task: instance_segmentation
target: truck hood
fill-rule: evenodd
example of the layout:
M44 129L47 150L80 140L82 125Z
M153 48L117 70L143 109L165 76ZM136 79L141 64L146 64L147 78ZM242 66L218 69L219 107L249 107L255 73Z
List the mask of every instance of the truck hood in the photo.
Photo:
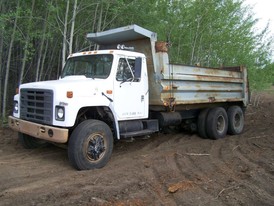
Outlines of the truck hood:
M108 83L109 82L111 82L104 79L97 79L87 78L84 76L70 76L59 80L55 80L36 82L28 83L20 85L20 89L24 88L39 89L47 89L52 90L57 94L61 92L61 93L66 94L67 91L71 91L77 96L89 96L94 95L94 94L99 92L100 93L105 91L109 89L111 90L112 89Z

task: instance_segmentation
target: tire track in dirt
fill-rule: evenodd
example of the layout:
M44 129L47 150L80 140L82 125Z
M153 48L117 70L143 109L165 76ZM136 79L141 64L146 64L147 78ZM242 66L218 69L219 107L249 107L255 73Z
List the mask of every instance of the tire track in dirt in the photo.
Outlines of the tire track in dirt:
M240 140L236 141L237 147L233 152L233 155L237 161L238 169L241 175L245 175L247 177L241 179L243 185L250 191L251 195L255 195L258 199L262 201L262 203L267 203L271 205L274 201L274 197L273 196L274 192L274 188L267 187L270 184L274 185L274 179L272 171L271 173L271 168L268 163L264 163L263 152L262 147L258 148L259 147L253 145L250 138L243 138Z
M174 138L169 135L165 135L160 138L163 141L157 142L157 138L155 141L152 141L143 148L143 151L151 151L145 157L143 161L146 168L145 178L148 183L148 190L150 194L154 199L159 201L159 205L176 205L175 201L169 197L167 184L169 180L176 179L178 175L171 164L170 159L174 153L174 150L170 150L168 146L173 144ZM158 155L155 159L154 154Z
M218 149L217 148L213 149L213 152L215 151L217 153L218 151L220 151L220 155L219 158L214 158L219 168L219 171L224 175L228 176L230 180L228 181L233 184L232 186L228 185L227 187L225 184L224 187L228 188L233 187L234 184L235 189L236 190L235 192L232 192L232 193L236 193L236 196L239 196L237 195L236 191L247 194L247 198L248 196L254 196L255 195L257 197L257 200L256 200L258 205L261 205L261 204L268 204L274 201L273 197L272 197L270 192L264 189L264 186L265 184L268 184L269 179L266 176L263 175L257 175L257 170L254 171L254 168L257 168L258 165L253 163L240 154L242 154L237 152L239 148L238 145L242 145L244 140L238 136L232 137L234 138L233 140L235 141L230 141L231 144L227 144L226 142L225 144L220 144ZM240 200L240 197L237 197L238 201ZM228 147L224 147L224 145L228 145ZM244 148L251 148L246 146ZM218 143L221 143L221 141L219 141ZM251 202L250 204L255 204ZM272 190L272 193L273 193L273 190ZM233 195L235 197L235 194Z
M210 150L210 161L212 166L212 170L208 174L214 174L215 183L214 184L215 188L214 194L215 192L215 197L225 202L229 201L229 205L253 204L253 202L247 203L242 202L242 196L246 193L248 194L247 197L250 195L250 191L245 189L245 185L243 181L244 179L249 178L249 175L245 173L245 169L241 171L237 167L238 164L240 164L242 168L247 168L241 164L243 163L236 163L234 158L232 156L232 151L235 146L234 145L235 138L238 136L232 136L214 142Z
M172 162L174 162L174 156L177 150L169 147L169 145L173 146L175 141L178 143L180 140L184 141L183 135L179 137L170 135L164 135L160 137L161 141L159 142L155 139L150 140L148 144L145 144L143 148L141 149L140 154L145 154L141 156L144 157L142 161L146 169L145 176L142 178L145 179L147 183L147 191L153 199L158 201L158 204L163 205L178 205L173 199L168 196L170 196L168 192L168 187L172 182L181 181L180 173L176 169L176 165ZM157 157L155 159L155 153ZM158 157L157 154L161 154Z
M208 203L215 205L221 205L221 201L220 203L217 199L216 200L214 194L212 191L212 182L214 181L211 176L206 173L207 168L208 164L208 155L202 155L208 153L200 153L196 151L198 153L194 153L192 149L186 149L186 153L182 156L183 155L179 155L175 156L175 162L182 175L183 176L187 179L193 182L194 188L192 192L191 196L196 198L196 201L198 201L199 205L204 205ZM197 202L195 203L190 200L192 199L187 198L187 194L185 199L184 197L184 204L189 205L196 204ZM178 205L182 201L180 196L178 194L176 198ZM195 155L198 154L197 156Z
M68 169L69 167L66 155L66 151L62 149L54 147L44 148L39 148L34 150L30 150L24 149L20 146L16 146L9 149L6 156L1 156L0 161L1 168L0 185L0 193L1 205L11 205L12 200L19 196L20 196L21 205L30 204L23 200L31 199L35 199L37 195L38 197L48 194L54 188L51 188L47 191L44 189L50 187L53 185L60 185L60 179L65 179L65 181L69 181L70 178L67 175L71 174Z
M211 180L204 176L203 171L197 170L197 166L189 154L194 150L190 147L194 145L193 141L200 145L203 140L194 135L190 141L186 140L185 135L177 134L176 136L171 138L168 142L164 143L163 142L157 147L169 148L164 151L165 155L157 158L157 164L154 164L153 170L153 174L159 189L160 187L161 192L158 191L158 196L163 197L170 199L169 206L172 202L173 205L183 204L186 205L193 204L192 199L188 196L194 196L201 199L201 205L205 201L212 202L212 195L207 190L206 186ZM174 194L172 193L168 193L168 189L173 186L177 186L179 191ZM164 144L169 144L173 146L171 149ZM200 196L207 196L203 198L200 198ZM216 204L217 204L218 200L215 200Z
M49 159L53 159L50 157L58 157L59 155L63 155L63 153L59 151L46 151L46 149L44 154L43 152L37 153L37 150L33 150L30 152L20 152L18 155L17 153L8 155L1 158L0 159L0 165L7 164L11 165L16 164L29 164L27 163L35 162L35 160L28 158L35 156L37 160L36 161L41 162L41 159L45 159L45 160Z
M245 138L243 141L238 143L237 146L239 146L235 150L235 155L239 157L243 162L251 167L255 167L259 169L262 169L264 174L273 175L274 169L274 155L272 159L265 159L265 153L270 153L274 151L273 149L274 147L274 142L264 142L263 138L272 139L270 135L265 135L258 138L254 137ZM248 147L244 146L248 144Z
M220 203L215 196L217 196L216 191L212 189L210 182L214 181L210 179L210 175L204 174L208 167L213 167L206 162L207 156L198 156L200 157L191 156L191 154L197 154L193 152L201 152L205 153L207 151L200 151L200 146L194 147L195 143L198 145L202 144L206 141L208 141L209 146L213 141L200 139L195 137L194 142L193 140L188 144L180 145L182 148L175 147L171 150L169 150L167 155L162 158L162 162L158 163L163 167L160 168L155 165L154 171L154 175L160 186L161 184L164 191L168 186L176 183L177 182L182 182L191 181L194 186L190 189L193 191L184 191L184 193L191 193L191 195L196 197L203 196L201 203L208 202L209 203L215 202L216 205L220 205ZM190 198L183 198L184 200L182 203L182 194L180 194L180 197L176 198L177 194L171 196L175 198L176 204L178 203L191 204L191 201L186 200ZM217 187L220 188L218 191L222 190L224 186L220 185ZM215 181L215 187L219 183ZM218 152L222 151L219 148ZM210 170L211 175L212 170ZM185 195L186 197L189 195ZM162 175L165 174L165 176Z
M223 140L211 141L213 140L202 140L204 145L204 151L197 151L191 155L187 156L187 157L191 163L189 167L194 168L192 172L190 168L191 174L198 174L201 176L196 177L199 181L200 187L203 192L202 196L208 198L204 198L202 204L207 204L222 205L222 202L219 197L220 193L223 189L229 187L227 186L229 183L231 188L234 182L230 180L232 175L233 177L233 172L229 172L229 168L226 167L223 163L222 152L224 145ZM189 169L186 170L189 171ZM199 171L199 173L196 172Z
M19 205L29 205L29 200L31 200L37 204L43 202L47 205L48 202L51 202L51 205L60 205L60 203L56 200L60 199L64 202L70 203L72 205L76 205L78 201L76 200L84 198L82 200L89 202L89 192L84 189L84 186L91 185L96 189L96 183L99 177L98 178L99 170L94 177L90 171L86 172L82 172L76 171L71 168L62 167L46 163L39 168L32 171L30 167L31 173L31 177L26 174L21 177L14 175L14 179L20 179L16 181L13 181L15 184L6 185L9 187L0 193L1 203L0 205L11 205L12 199L18 196L22 197ZM110 190L116 189L110 185L105 184L107 189ZM98 186L98 191L102 191L103 186ZM100 196L97 192L92 196Z

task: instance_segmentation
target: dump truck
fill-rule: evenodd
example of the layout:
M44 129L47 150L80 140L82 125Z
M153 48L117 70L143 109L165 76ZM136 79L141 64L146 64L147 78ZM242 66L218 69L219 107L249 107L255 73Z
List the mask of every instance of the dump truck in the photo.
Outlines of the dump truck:
M244 127L244 113L249 101L249 92L247 74L247 69L242 66L212 68L197 66L189 66L170 63L167 42L157 41L157 34L137 25L131 25L100 32L87 34L87 38L96 46L96 50L80 52L69 55L59 79L21 84L18 93L14 97L14 104L13 115L9 117L9 127L18 132L19 140L25 148L34 148L47 145L49 142L66 145L69 160L72 166L79 170L86 170L104 167L111 157L114 141L122 139L144 136L163 131L168 131L168 128L185 127L197 132L203 138L217 139L225 137L227 134L234 135L240 134Z

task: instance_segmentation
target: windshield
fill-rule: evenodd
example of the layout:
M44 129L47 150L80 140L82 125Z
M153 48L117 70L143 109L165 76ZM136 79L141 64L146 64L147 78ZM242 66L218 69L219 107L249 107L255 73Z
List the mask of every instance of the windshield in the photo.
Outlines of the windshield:
M98 78L105 79L109 76L111 69L113 59L113 55L111 54L99 54L95 55L89 55L73 57L68 59L66 63L62 72L61 78L63 78L67 76L78 75L83 75L87 77L88 78Z

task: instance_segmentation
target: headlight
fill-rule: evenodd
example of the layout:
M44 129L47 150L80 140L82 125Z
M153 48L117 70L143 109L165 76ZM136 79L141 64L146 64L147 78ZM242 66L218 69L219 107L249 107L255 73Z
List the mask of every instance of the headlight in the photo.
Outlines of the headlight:
M14 101L14 106L13 111L14 113L18 113L19 107L18 102L16 101Z
M55 113L56 111L55 119L59 121L64 121L65 117L65 108L61 106L56 106Z

